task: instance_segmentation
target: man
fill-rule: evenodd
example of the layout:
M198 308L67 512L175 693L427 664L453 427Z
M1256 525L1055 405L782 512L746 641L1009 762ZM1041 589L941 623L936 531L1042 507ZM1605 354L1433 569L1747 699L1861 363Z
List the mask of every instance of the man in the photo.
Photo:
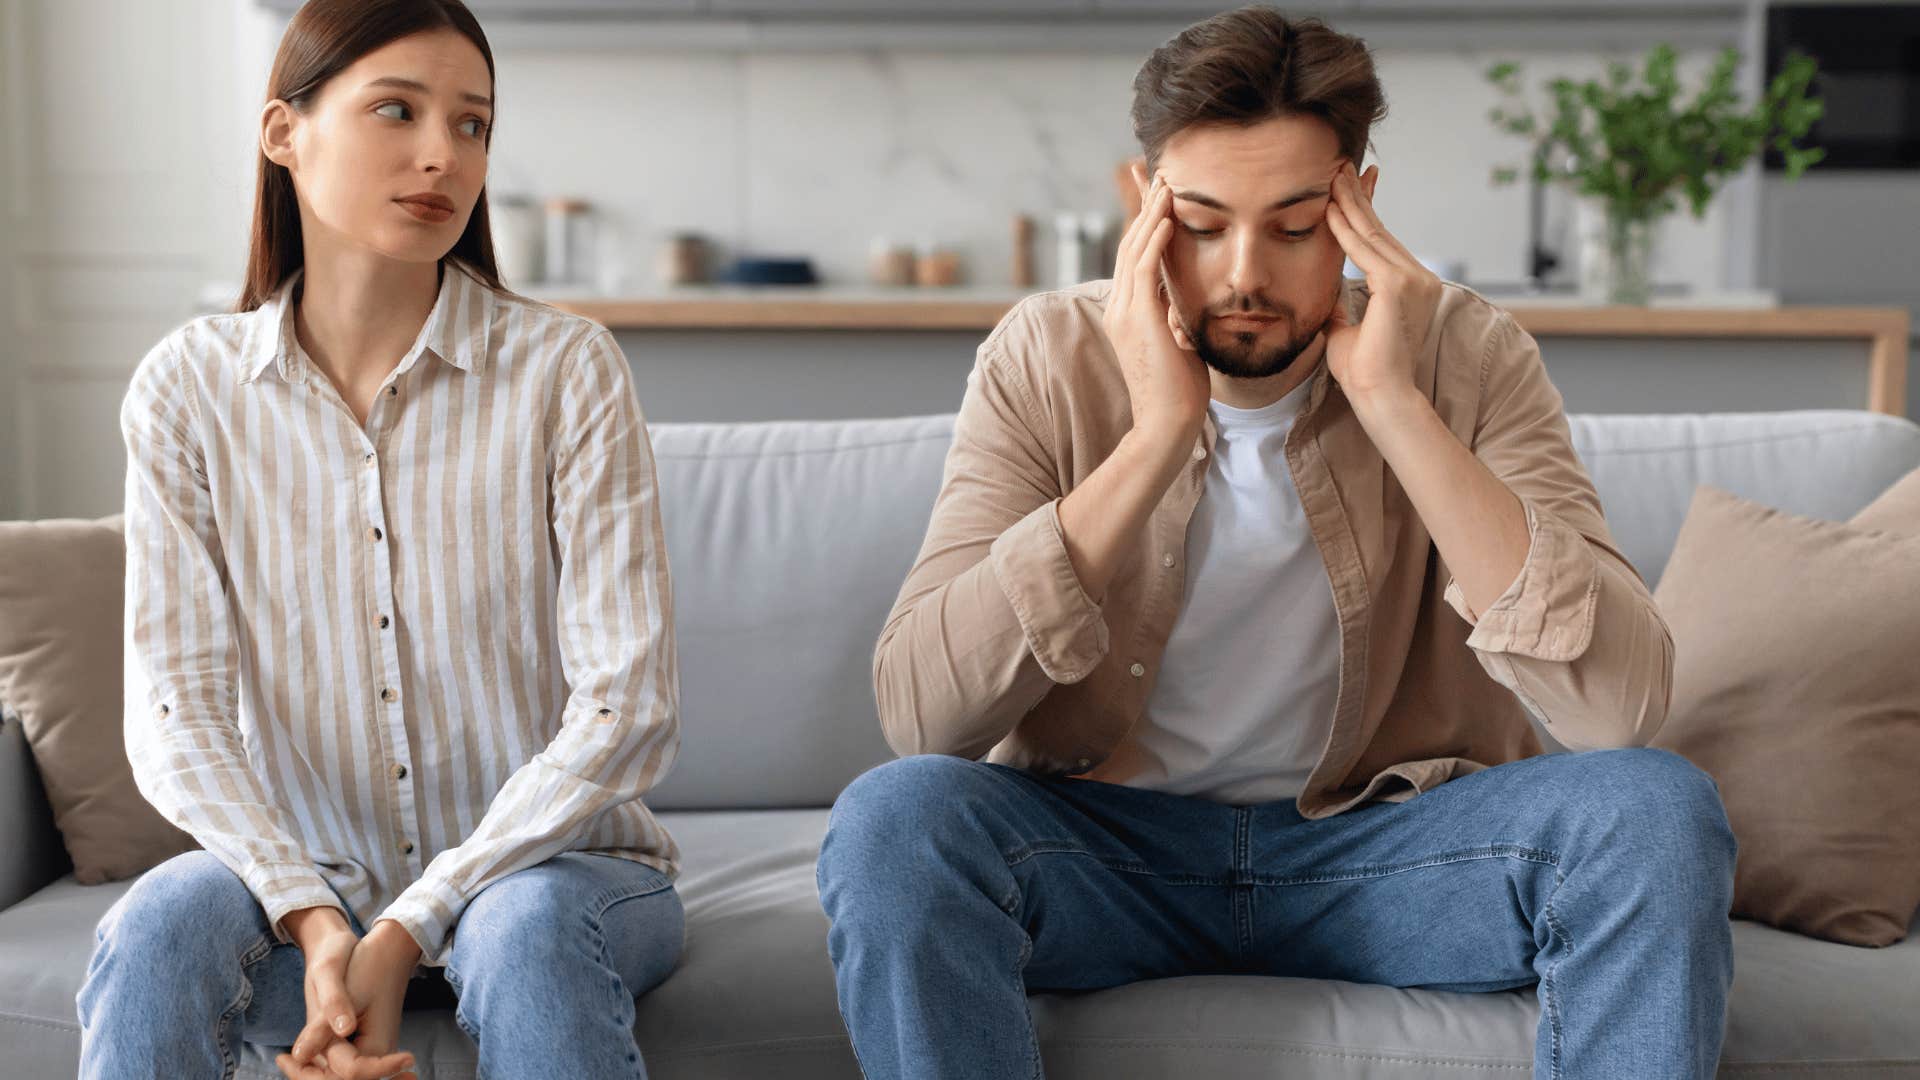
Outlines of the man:
M1475 991L1539 985L1536 1077L1710 1077L1716 1068L1731 970L1729 907L1734 845L1712 780L1674 755L1641 748L1665 719L1672 641L1641 580L1614 545L1534 342L1506 313L1421 267L1371 208L1379 167L1355 171L1384 103L1365 45L1314 22L1251 7L1198 23L1156 51L1136 78L1133 123L1144 149L1143 208L1121 242L1115 279L1027 299L985 341L970 381L929 533L876 649L875 683L886 736L904 757L856 780L838 802L818 866L842 1011L868 1077L1036 1077L1041 1063L1024 994L1198 973L1257 973ZM1600 752L1542 755L1529 714L1568 748ZM1366 277L1342 280L1343 255Z

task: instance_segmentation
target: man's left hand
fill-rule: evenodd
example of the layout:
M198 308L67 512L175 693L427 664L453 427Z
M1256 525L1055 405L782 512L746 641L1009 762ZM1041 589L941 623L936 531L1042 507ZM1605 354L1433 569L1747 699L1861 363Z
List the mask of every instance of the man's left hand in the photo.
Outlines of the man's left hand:
M1370 300L1358 326L1348 321L1343 304L1336 303L1328 331L1327 356L1329 371L1355 406L1412 389L1414 364L1442 294L1441 280L1417 260L1387 230L1373 210L1371 199L1350 161L1335 174L1326 219L1336 239L1367 280ZM1369 167L1377 184L1378 165Z

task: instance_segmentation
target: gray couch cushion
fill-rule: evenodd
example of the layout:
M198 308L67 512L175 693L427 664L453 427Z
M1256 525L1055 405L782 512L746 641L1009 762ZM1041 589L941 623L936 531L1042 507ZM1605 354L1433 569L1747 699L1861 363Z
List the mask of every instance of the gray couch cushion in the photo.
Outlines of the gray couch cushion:
M1058 1080L1184 1076L1324 1078L1471 1076L1528 1071L1537 1009L1531 991L1462 995L1294 979L1201 977L1150 982L1092 994L1033 998L1049 1076ZM838 1015L813 869L825 811L672 814L663 818L688 851L681 887L688 914L689 948L678 972L641 1002L637 1027L652 1075L668 1080L857 1077ZM1745 921L1734 924L1737 974L1722 1077L1907 1079L1920 1073L1920 935L1881 951L1823 943ZM12 1077L71 1076L78 1056L72 999L82 977L93 924L126 886L77 887L68 878L0 916L0 1041ZM471 1080L474 1050L444 1011L410 1015L403 1042L422 1056L421 1080ZM242 1076L272 1080L271 1060L253 1049Z

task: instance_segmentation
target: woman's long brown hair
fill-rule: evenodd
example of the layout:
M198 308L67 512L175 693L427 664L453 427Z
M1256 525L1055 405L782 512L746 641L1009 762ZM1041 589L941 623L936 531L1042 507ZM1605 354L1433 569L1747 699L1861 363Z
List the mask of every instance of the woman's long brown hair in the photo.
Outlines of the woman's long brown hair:
M365 55L393 41L418 32L451 29L470 39L485 59L491 83L494 77L494 56L477 20L460 0L309 0L293 17L280 44L268 83L268 100L283 100L303 112L327 81ZM235 310L242 312L258 309L303 263L302 233L296 193L290 171L259 154L256 195L246 279ZM491 241L487 197L483 187L465 229L447 255L491 288L502 289Z

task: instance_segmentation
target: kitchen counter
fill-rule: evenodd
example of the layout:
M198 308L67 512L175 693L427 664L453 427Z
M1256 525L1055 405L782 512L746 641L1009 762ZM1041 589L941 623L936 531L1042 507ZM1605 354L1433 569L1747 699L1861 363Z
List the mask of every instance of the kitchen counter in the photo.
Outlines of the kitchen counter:
M530 295L564 309L593 319L612 329L679 329L722 330L771 329L870 330L990 330L1027 291L1004 287L855 288L831 286L715 286L687 286L652 294L624 297L532 290Z
M536 297L619 330L669 330L974 331L985 335L1025 293L1008 287L900 288L695 286L630 297L607 297L582 292L534 291ZM1488 293L1489 300L1512 311L1521 326L1537 337L1679 339L1820 339L1861 342L1869 352L1868 409L1903 415L1910 327L1907 310L1896 307L1764 306L1765 294L1723 294L1694 297L1658 297L1649 308L1586 304L1570 296Z

